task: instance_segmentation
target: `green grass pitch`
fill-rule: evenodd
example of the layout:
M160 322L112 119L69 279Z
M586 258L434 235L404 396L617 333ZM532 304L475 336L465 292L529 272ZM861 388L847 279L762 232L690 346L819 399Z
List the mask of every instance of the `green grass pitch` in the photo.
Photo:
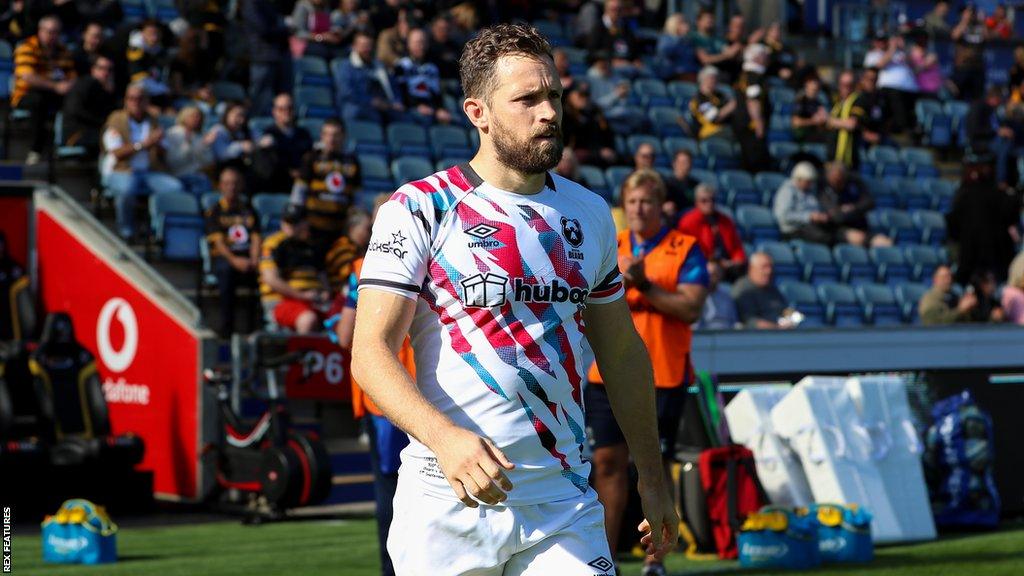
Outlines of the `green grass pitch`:
M118 564L91 567L46 565L42 561L39 535L13 536L13 573L18 575L163 576L218 576L315 575L378 576L379 572L374 521L367 519L275 523L258 526L242 526L237 521L167 527L122 529L118 536L119 560ZM868 565L825 568L810 573L827 574L898 576L913 574L971 576L1024 576L1024 523L1006 524L1000 532L952 536L931 543L880 548L873 563ZM703 574L741 571L735 562L691 562L674 552L666 562L671 574ZM621 564L623 576L639 575L640 562L628 561Z

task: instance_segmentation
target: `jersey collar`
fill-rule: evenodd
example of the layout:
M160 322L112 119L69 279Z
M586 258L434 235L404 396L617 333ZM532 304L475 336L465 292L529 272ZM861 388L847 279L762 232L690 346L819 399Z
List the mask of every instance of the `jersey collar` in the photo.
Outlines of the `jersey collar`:
M485 182L471 166L468 161L457 165L457 167L463 174L472 187L476 188L480 186ZM545 172L546 180L545 185L552 190L555 191L555 185L550 172Z

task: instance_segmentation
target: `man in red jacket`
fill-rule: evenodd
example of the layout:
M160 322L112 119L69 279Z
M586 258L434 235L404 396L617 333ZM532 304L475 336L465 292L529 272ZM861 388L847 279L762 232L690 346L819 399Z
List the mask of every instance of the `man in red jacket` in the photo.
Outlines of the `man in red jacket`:
M699 245L708 261L715 261L722 267L725 278L731 281L743 275L747 259L743 244L734 221L715 207L715 189L707 184L702 183L695 189L695 207L686 213L679 221L678 229L685 234L696 237Z

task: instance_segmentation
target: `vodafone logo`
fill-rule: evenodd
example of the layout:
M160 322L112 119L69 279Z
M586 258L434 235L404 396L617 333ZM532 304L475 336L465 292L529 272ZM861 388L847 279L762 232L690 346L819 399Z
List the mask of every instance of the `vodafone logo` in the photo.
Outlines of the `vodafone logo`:
M343 175L339 171L330 172L325 179L325 184L328 191L333 194L338 194L344 189L346 181Z
M116 297L107 301L102 308L98 317L96 338L99 355L105 366L114 373L122 372L130 366L136 354L138 346L138 324L136 315L130 304L122 298ZM115 318L121 324L124 334L124 339L119 350L115 350L111 342L111 333L112 323Z

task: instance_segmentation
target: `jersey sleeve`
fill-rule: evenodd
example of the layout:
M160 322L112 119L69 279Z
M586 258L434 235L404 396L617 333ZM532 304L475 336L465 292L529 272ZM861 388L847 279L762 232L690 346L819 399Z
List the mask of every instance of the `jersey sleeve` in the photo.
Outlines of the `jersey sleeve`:
M367 249L359 283L359 290L371 288L389 292L414 299L418 297L426 275L430 255L431 237L429 221L432 214L427 212L433 207L423 193L410 186L403 186L380 208L376 217L370 242Z
M602 241L602 258L597 283L591 291L588 299L588 303L601 304L609 303L621 298L624 294L622 275L618 266L617 246L614 222L609 211L603 210L600 216L600 221L603 230Z
M710 280L707 268L707 261L699 246L695 243L690 249L685 260L680 268L678 277L677 284L687 284L698 285L708 289L710 284Z

